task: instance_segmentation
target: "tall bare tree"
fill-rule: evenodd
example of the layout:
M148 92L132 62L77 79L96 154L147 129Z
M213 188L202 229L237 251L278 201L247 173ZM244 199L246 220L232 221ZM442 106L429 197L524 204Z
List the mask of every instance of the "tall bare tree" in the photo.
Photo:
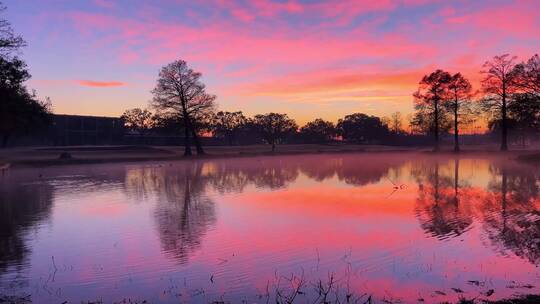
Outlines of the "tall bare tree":
M484 63L484 70L480 72L486 76L482 81L482 89L485 95L484 100L485 108L496 113L501 122L501 151L508 151L508 117L507 113L508 109L508 104L512 95L519 89L519 69L516 69L516 57L508 54L498 56L494 56L491 60Z
M164 115L173 115L183 122L185 141L185 148L184 155L191 155L190 136L192 136L197 150L197 154L205 154L199 139L197 126L201 123L196 119L201 119L208 116L208 113L214 110L216 96L206 93L205 85L201 81L202 74L191 69L184 60L177 60L161 68L156 86L152 91L154 96L151 105L158 110L158 113Z
M420 116L428 115L430 121L429 126L434 134L434 151L439 151L439 138L441 125L444 121L444 117L445 115L442 103L444 102L447 95L448 85L452 77L448 72L439 69L423 77L419 84L418 90L414 93L415 103L415 109Z
M449 107L453 115L454 127L454 152L460 152L459 141L459 117L465 115L468 110L470 109L469 105L471 100L472 94L472 87L470 83L464 76L459 73L455 73L451 78L448 85L448 97L446 105Z

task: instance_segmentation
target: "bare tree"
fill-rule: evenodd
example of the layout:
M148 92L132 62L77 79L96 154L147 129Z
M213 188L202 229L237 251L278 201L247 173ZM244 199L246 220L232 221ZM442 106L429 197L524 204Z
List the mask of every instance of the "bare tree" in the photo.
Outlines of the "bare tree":
M0 18L0 56L5 57L25 46L27 44L24 40L20 35L16 35L13 30L10 23L6 20ZM0 13L7 9L2 2L0 2Z
M486 109L497 113L501 121L501 151L508 151L507 139L508 129L508 114L507 116L508 105L511 95L519 89L519 72L515 62L517 57L504 54L505 55L496 56L491 60L484 63L484 70L480 72L486 76L482 81L482 89L485 95L484 100L484 105Z
M124 121L125 127L132 130L136 131L143 135L154 126L154 122L153 115L149 110L143 110L139 108L132 108L134 109L129 109L124 112L121 117Z
M540 57L537 53L526 62L520 64L515 68L518 70L519 76L518 82L521 89L526 92L540 97Z
M154 96L151 105L158 110L158 114L167 115L173 115L183 122L185 139L185 150L184 155L191 155L190 136L192 136L197 150L197 154L205 154L199 139L197 126L201 125L197 119L208 116L208 113L214 110L216 96L206 93L205 86L201 80L202 73L193 71L184 60L177 60L161 68L156 86L152 91Z
M390 121L390 130L396 134L398 134L402 132L402 116L401 112L398 111L391 114Z
M260 134L268 144L272 145L272 152L274 152L276 144L282 142L288 134L296 131L298 127L295 121L291 119L285 114L271 113L266 114L259 114L254 117L253 122Z
M463 76L459 73L452 75L448 87L448 99L446 104L450 109L453 114L454 126L454 152L460 152L459 141L459 116L463 116L470 109L469 105L471 100L472 94L472 87L469 81Z
M428 115L429 122L427 124L434 134L434 151L439 151L439 136L441 125L444 121L445 114L442 105L446 96L451 76L448 72L439 69L423 77L419 84L419 89L414 93L415 103L415 108L418 114L416 118L423 118L420 120L424 121L426 115Z

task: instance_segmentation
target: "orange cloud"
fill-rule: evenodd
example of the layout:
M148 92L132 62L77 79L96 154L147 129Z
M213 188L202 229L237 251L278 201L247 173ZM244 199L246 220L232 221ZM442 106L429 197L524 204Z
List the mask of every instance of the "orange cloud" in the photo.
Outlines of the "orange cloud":
M78 80L75 82L82 86L89 87L116 87L125 86L126 84L127 83L116 81L101 81L83 80Z
M345 92L359 92L365 90L375 91L378 90L387 90L405 92L408 96L416 86L421 78L428 70L422 70L393 73L369 74L351 71L323 70L314 72L298 74L292 74L265 82L260 83L245 87L245 93L259 95L290 95L311 93L318 92L332 92L336 93Z

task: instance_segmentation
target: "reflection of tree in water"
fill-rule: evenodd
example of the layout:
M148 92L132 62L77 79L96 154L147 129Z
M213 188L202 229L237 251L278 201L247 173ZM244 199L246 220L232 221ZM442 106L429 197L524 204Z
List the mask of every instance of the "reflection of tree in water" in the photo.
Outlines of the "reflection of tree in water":
M297 167L291 168L291 167L273 163L272 166L266 167L267 166L262 167L258 170L249 172L249 178L256 186L261 188L276 189L282 188L291 182L296 180L299 172Z
M297 179L301 172L309 178L320 182L335 176L340 180L353 185L364 185L378 182L391 168L399 166L403 161L395 157L381 156L371 156L363 158L351 155L330 157L324 156L295 157L254 159L247 161L230 160L205 163L202 175L211 183L214 189L221 193L230 192L242 192L247 185L253 185L257 187L271 190L284 188Z
M284 162L277 158L259 160L254 164L249 162L246 164L238 162L219 162L213 163L210 172L209 177L214 188L221 193L228 192L242 192L247 185L252 184L257 187L270 189L272 190L286 187L290 183L296 180L298 176L298 166L294 163Z
M217 192L222 193L234 192L238 193L243 191L246 186L250 183L250 178L247 172L236 167L237 166L232 166L224 162L220 163L216 163L211 165L212 170L211 171L209 180L212 185Z
M153 194L158 193L163 186L164 180L167 174L164 168L160 167L142 167L140 168L133 168L126 171L124 182L124 189L128 197L132 197L136 201L140 201L146 199Z
M134 168L128 171L125 178L126 194L138 200L153 197L157 198L155 216L164 252L182 262L186 262L190 255L201 246L203 237L216 220L214 202L208 197L208 192L215 191L219 193L242 192L248 185L271 190L284 188L297 179L301 172L310 177L315 176L318 181L335 176L351 184L360 185L379 181L396 162L390 161L382 162L382 158L375 162L358 159L352 156L340 156L338 157L326 157L260 158L248 160L236 160L184 163L156 167Z
M362 186L379 182L389 171L392 168L396 168L403 164L403 159L395 156L382 154L384 155L371 155L363 157L358 157L358 155L344 155L336 157L316 157L299 162L298 165L301 171L310 178L320 182L335 176L341 181L356 186Z
M322 158L318 157L314 159L308 159L302 162L301 166L299 166L301 172L311 179L320 182L333 177L336 176L339 167L343 166L343 158L334 158L330 157Z
M158 200L155 215L163 249L166 254L176 259L181 263L185 263L193 252L200 247L203 236L205 235L210 226L214 224L216 219L214 202L209 198L205 196L205 192L208 181L207 178L201 175L202 164L198 163L183 168L183 170L178 171L166 170L163 178L163 182L157 192Z
M491 242L498 252L505 254L509 250L518 256L528 260L537 266L540 262L540 212L538 208L540 203L538 181L540 180L538 172L529 168L506 165L496 165L491 169L492 179L488 187L489 193L483 201L482 210L484 223L484 227Z
M416 178L419 189L418 197L416 203L416 215L422 228L429 234L440 239L445 239L458 236L462 234L469 229L473 221L471 214L463 207L463 199L460 195L459 166L459 159L455 158L453 168L453 176L446 176L441 173L441 166L437 160L432 163L421 163L420 167L413 169L412 174ZM449 167L445 165L445 169Z
M25 241L26 233L50 216L53 195L51 186L39 183L22 185L15 182L0 181L0 275L6 271L10 267L15 267L20 270L24 268L25 261L31 249L27 245Z

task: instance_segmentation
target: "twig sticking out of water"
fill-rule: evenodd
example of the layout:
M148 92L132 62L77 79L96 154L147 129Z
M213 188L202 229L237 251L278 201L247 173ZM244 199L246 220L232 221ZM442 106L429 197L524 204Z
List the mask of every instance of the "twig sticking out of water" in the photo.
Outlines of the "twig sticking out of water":
M299 277L292 274L290 278L284 277L282 276L278 281L276 288L276 304L292 304L295 300L298 295L305 294L301 290L305 284L304 272L302 269L302 273ZM280 287L280 280L283 279L289 283L288 289L291 291L286 294L286 290Z

